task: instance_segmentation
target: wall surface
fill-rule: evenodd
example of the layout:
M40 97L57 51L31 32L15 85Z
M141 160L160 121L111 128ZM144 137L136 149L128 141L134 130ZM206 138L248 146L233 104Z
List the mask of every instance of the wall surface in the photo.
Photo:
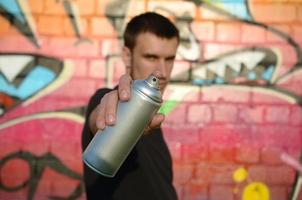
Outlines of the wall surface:
M178 50L172 81L165 94L165 103L161 110L167 117L163 125L164 133L173 157L174 183L180 200L235 200L270 199L275 200L302 199L299 195L301 177L297 176L298 165L289 165L290 161L299 164L302 142L302 0L89 0L0 0L0 164L0 199L85 199L82 178L81 147L81 131L84 119L85 107L90 96L100 87L111 87L115 85L120 75L124 73L124 67L121 61L121 35L127 21L135 15L147 11L155 11L163 14L175 22L181 33L181 44Z

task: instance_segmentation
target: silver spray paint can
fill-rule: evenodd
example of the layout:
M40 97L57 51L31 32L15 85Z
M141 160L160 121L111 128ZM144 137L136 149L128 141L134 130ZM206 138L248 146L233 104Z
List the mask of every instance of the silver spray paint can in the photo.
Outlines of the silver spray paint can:
M83 160L86 165L99 174L109 177L113 177L120 167L143 133L144 129L148 126L149 122L156 113L160 107L162 100L161 94L159 88L159 79L151 75L145 80L134 80L131 91L131 97L129 101L123 102L119 101L116 116L116 122L114 126L108 126L103 130L99 130L84 152L83 155Z

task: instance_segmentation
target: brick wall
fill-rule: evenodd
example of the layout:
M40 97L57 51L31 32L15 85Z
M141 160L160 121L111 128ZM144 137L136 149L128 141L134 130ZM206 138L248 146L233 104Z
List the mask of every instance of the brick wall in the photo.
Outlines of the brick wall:
M162 13L174 21L181 33L181 43L179 47L171 82L165 94L165 103L162 110L166 115L166 120L163 125L164 133L173 158L174 182L180 200L230 200L249 199L258 192L264 200L269 192L271 200L299 199L298 195L299 188L295 184L296 169L281 160L281 155L288 155L298 162L301 153L302 115L301 105L302 93L301 80L302 70L302 5L300 0L199 1L129 0L124 1L112 0L48 0L8 1L0 0L0 115L0 199L45 199L51 197L61 197L75 199L85 199L82 181L82 170L80 141L84 110L89 98L98 87L115 86L120 75L124 73L124 67L120 57L121 35L124 25L133 16L148 10ZM241 170L248 175L239 181L233 176Z

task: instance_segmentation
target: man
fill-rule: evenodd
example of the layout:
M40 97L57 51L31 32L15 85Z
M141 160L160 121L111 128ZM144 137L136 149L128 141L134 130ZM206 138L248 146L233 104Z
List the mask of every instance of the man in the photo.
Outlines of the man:
M169 81L179 41L179 33L176 27L166 18L158 14L151 12L147 12L133 18L127 25L124 35L124 46L122 50L122 58L126 68L126 74L121 77L117 88L113 90L109 89L101 89L97 91L91 99L88 106L86 118L82 136L82 143L83 149L85 149L98 129L103 129L107 126L114 125L118 100L125 101L131 99L130 89L132 80L141 79L145 79L152 73L160 79L160 89L162 93ZM129 199L133 200L137 199L164 200L177 199L176 193L172 183L172 164L171 157L161 131L160 126L164 119L163 114L156 114L152 120L143 135L129 155L117 173L114 178L106 178L94 172L86 166L84 166L84 179L88 199Z

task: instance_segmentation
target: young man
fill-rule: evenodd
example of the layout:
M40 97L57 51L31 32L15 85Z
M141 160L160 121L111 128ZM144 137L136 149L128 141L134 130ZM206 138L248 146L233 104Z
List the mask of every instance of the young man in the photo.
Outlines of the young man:
M101 89L97 91L90 101L88 106L86 118L82 136L82 147L85 149L98 129L103 129L107 126L114 125L118 100L125 101L131 99L130 89L132 80L141 79L145 79L152 73L159 78L161 92L163 92L169 81L179 41L179 33L176 27L166 18L158 14L151 12L147 12L133 18L127 25L124 35L124 46L122 50L122 58L126 67L126 74L121 77L119 82L118 89L113 90L109 89ZM84 165L84 178L86 191L88 199L129 199L133 200L137 199L164 200L177 199L176 193L172 183L172 166L171 157L161 131L160 126L164 119L163 115L157 114L152 120L145 132L125 161L117 173L114 178L106 178L94 172L88 167Z

